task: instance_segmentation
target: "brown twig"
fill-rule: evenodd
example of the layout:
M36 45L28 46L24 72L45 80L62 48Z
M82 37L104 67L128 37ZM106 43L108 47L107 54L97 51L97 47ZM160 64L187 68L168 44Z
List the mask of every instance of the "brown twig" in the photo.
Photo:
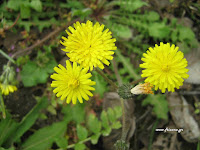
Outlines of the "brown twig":
M145 78L141 78L141 79L136 80L130 83L131 85L136 84L144 80L145 80Z
M4 31L7 30L11 29L13 27L17 24L19 17L20 19L20 15L19 13L15 21L11 26L4 28Z
M24 53L28 51L32 51L32 50L46 41L52 37L60 32L66 28L70 25L77 21L79 21L79 19L76 19L76 20L69 22L65 25L56 29L52 32L50 33L42 39L38 41L34 44L33 45L22 50L17 51L17 52L12 55L12 58L15 58L19 55Z

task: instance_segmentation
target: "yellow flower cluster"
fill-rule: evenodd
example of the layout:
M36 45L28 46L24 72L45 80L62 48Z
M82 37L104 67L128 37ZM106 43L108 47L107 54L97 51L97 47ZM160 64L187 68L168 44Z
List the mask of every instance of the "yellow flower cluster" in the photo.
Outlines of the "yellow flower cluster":
M11 93L17 90L17 87L13 85L5 84L0 83L0 88L2 92L3 95L9 95L9 93Z
M53 80L51 86L56 88L53 91L57 97L61 97L61 101L62 100L66 99L66 102L70 104L71 100L73 104L76 104L77 100L81 103L83 103L83 99L89 100L89 96L94 96L90 91L94 90L96 89L90 86L97 84L89 79L92 76L91 73L87 73L89 69L91 72L95 66L101 69L105 68L103 64L109 65L110 64L108 60L112 60L114 52L111 50L116 50L117 48L114 43L117 39L112 39L111 33L108 29L104 30L104 25L100 25L98 22L93 25L92 21L88 21L85 23L80 23L78 22L74 23L74 28L70 26L66 31L69 37L62 37L63 41L60 41L65 47L63 51L67 52L67 56L69 57L70 61L68 59L66 62L66 68L61 65L59 65L53 69L57 72L50 76ZM70 60L73 64L71 67Z

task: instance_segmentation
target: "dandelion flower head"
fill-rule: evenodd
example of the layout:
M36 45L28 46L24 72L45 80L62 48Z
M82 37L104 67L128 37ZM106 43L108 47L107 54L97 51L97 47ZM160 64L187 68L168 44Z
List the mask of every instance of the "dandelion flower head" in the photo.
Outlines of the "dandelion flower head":
M66 31L68 35L68 37L62 37L63 41L60 41L63 46L64 44L65 48L61 50L67 52L67 55L70 59L70 61L79 63L82 67L87 68L91 69L92 71L94 67L98 67L101 69L105 68L103 64L109 65L110 64L108 60L112 60L114 52L111 50L116 50L117 48L115 44L116 39L112 38L111 31L109 31L109 29L104 30L104 24L100 25L97 21L93 26L93 23L89 20L85 23L80 23L78 22L74 23L74 28L70 26L69 28L68 26L69 32L67 29Z
M57 97L61 97L61 100L64 100L66 97L66 102L69 103L72 101L73 104L76 104L77 100L78 99L80 103L83 103L83 99L88 100L89 100L89 97L87 96L93 96L93 94L89 91L92 90L96 90L92 87L91 86L96 84L95 82L90 80L89 78L92 76L91 73L87 73L88 69L84 68L84 70L80 65L79 67L75 61L72 66L69 60L67 60L66 63L66 68L59 64L58 67L54 67L54 70L58 73L55 73L50 77L56 81L52 81L51 87L56 87L53 91L54 93L58 93L56 95Z
M142 77L146 77L145 82L148 82L155 86L155 90L158 90L158 87L163 93L167 90L173 92L175 88L179 89L180 86L183 85L183 78L187 78L189 77L188 73L187 75L188 69L186 69L187 65L188 64L186 59L184 58L184 54L180 51L178 51L179 47L175 47L173 43L170 47L170 43L164 44L161 42L159 47L156 43L155 48L149 48L146 53L143 54L143 58L141 59L144 63L139 65L141 66L140 67L145 69L142 72Z
M0 83L0 88L2 92L3 95L9 95L9 93L11 93L17 90L17 87L16 86L3 83Z

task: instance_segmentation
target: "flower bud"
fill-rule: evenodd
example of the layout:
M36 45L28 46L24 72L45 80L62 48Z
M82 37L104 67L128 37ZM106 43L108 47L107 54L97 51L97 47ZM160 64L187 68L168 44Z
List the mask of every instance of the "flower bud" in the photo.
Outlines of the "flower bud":
M133 96L130 91L132 87L132 86L128 84L124 84L120 86L118 90L118 93L121 98L126 99L132 98Z
M131 93L135 95L144 94L153 94L152 88L154 87L150 84L150 83L146 82L148 83L140 84L131 89Z

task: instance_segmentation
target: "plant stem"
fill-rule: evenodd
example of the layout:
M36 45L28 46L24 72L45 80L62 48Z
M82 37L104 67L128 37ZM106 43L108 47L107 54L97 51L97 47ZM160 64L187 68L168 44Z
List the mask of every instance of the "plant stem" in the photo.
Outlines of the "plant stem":
M79 143L68 145L66 149L66 150L72 148L77 144L82 144L86 142L91 140L91 137L89 137L84 140L77 142ZM64 150L62 148L58 148L60 149L56 149L59 150Z
M126 139L127 134L126 129L126 118L125 113L124 100L121 98L120 98L122 110L122 133L121 140L125 141Z
M2 113L2 115L4 119L6 118L5 107L3 97L1 91L0 92L0 106Z
M1 54L10 61L15 64L15 60L9 56L3 51L0 49L0 54Z
M145 80L145 78L141 78L141 79L136 80L130 83L131 85L136 84L144 80Z
M103 71L102 71L97 68L98 69L95 69L97 72L98 73L110 84L116 89L118 89L118 86L104 74Z
M150 142L149 140L148 150L149 150L153 149L151 148L152 144L155 131L156 128L158 124L159 120L157 117L156 121L153 126L150 136Z

